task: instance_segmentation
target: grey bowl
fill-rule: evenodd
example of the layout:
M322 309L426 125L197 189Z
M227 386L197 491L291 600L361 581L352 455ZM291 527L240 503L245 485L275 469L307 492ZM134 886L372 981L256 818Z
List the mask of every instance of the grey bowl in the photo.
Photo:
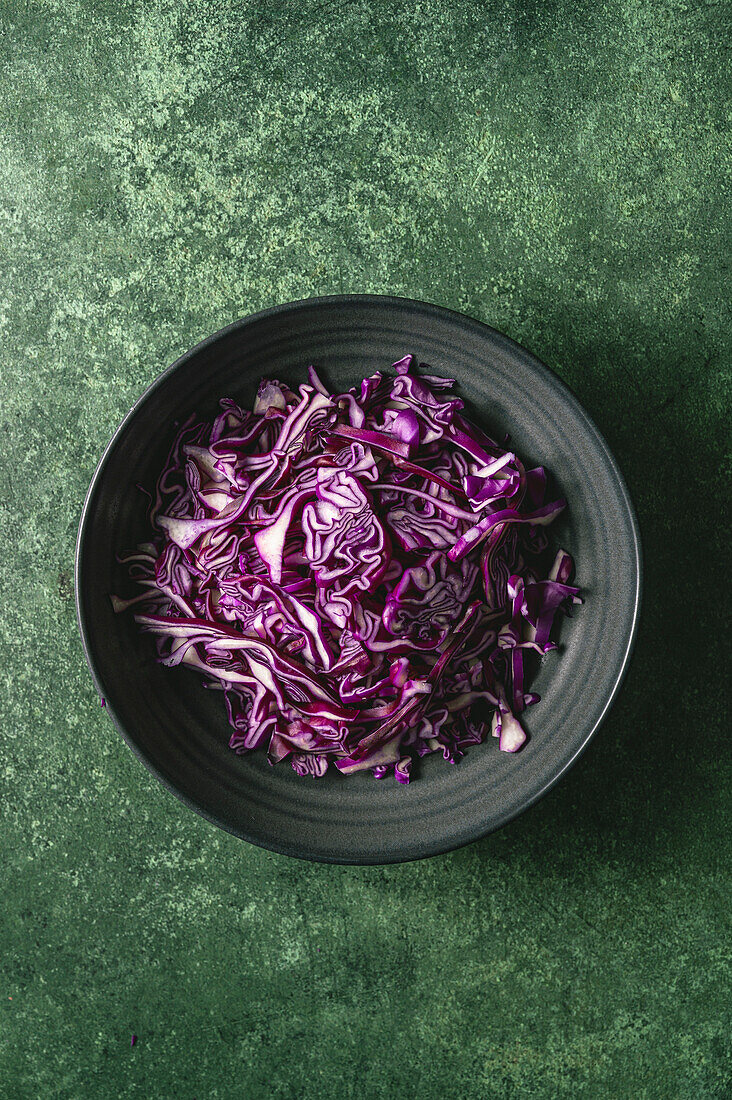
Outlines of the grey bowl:
M602 436L568 388L544 365L516 343L479 322L435 306L399 298L358 295L311 299L266 310L223 329L180 358L149 387L118 428L94 474L81 517L76 560L77 613L85 652L97 688L125 741L167 788L209 821L251 842L282 853L331 863L383 863L414 859L450 850L500 827L535 802L560 779L585 748L609 710L626 671L637 628L641 587L641 552L636 518L618 466ZM286 764L271 768L263 752L239 757L228 748L228 726L220 694L203 690L196 675L157 666L149 640L140 636L131 616L113 614L108 595L129 588L115 555L146 539L145 502L134 483L152 486L163 464L176 424L192 413L211 416L222 395L249 403L262 375L299 383L311 362L342 389L411 351L435 373L455 377L474 418L500 436L507 432L522 458L548 466L570 509L550 533L574 555L585 602L562 627L561 652L547 657L532 685L543 697L525 716L530 742L517 756L500 753L494 740L470 749L457 766L434 757L425 758L408 788L366 775L299 778Z

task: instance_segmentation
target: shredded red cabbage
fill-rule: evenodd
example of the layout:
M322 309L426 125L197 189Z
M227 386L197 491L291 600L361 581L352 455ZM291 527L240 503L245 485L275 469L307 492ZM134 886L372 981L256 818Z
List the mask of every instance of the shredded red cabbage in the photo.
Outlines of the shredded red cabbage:
M503 751L516 752L527 740L518 715L540 697L525 690L526 652L548 653L556 611L580 600L570 555L559 549L551 565L544 528L566 507L563 500L545 502L546 478L543 468L526 470L517 456L465 420L451 380L418 375L413 355L394 363L396 376L374 374L348 392L330 395L312 367L297 393L276 380L262 381L252 412L225 398L212 425L190 420L180 428L150 503L151 540L123 558L140 591L130 599L111 598L116 611L134 607L136 622L155 638L160 662L196 669L207 687L222 689L232 731L230 745L238 754L265 746L271 764L288 758L298 775L322 776L331 763L343 774L369 769L377 779L392 773L400 784L409 784L413 758L437 752L453 763L491 732Z

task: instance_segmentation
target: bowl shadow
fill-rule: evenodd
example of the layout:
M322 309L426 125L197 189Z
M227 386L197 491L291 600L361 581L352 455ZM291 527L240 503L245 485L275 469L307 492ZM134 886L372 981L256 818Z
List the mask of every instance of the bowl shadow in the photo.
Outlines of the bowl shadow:
M726 575L724 540L720 535L721 473L718 496L714 476L696 478L692 471L716 471L724 448L725 417L707 408L690 418L686 403L704 377L703 368L689 378L688 359L662 358L654 365L658 376L680 380L670 391L629 395L625 386L609 390L593 379L593 364L603 359L621 361L629 354L624 343L563 349L562 356L576 365L588 384L573 387L617 455L635 504L644 550L644 596L638 635L629 673L611 712L587 750L568 775L536 805L499 832L473 844L481 859L517 861L539 881L560 853L575 864L605 858L643 870L692 833L698 834L719 811L719 789L709 778L715 761L729 758L729 739L724 718L724 693L714 672L725 664L714 656L714 642L722 633L717 579ZM591 597L580 612L592 614Z

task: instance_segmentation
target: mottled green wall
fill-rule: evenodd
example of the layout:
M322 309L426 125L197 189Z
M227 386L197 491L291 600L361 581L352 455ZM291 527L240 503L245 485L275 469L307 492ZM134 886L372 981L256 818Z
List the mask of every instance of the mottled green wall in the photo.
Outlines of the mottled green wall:
M699 1100L732 1092L729 943L730 767L721 594L728 547L729 299L729 11L724 3L478 2L122 3L2 0L0 4L0 593L0 756L4 900L0 908L0 1096L14 1098L365 1100L380 1098ZM592 749L559 788L505 831L465 850L421 864L369 869L308 866L253 849L211 828L165 793L128 752L98 706L76 636L71 577L75 532L84 491L107 438L145 384L189 345L240 315L280 301L336 291L389 291L464 309L531 347L573 386L615 449L638 508L646 548L646 608L635 662L618 705Z

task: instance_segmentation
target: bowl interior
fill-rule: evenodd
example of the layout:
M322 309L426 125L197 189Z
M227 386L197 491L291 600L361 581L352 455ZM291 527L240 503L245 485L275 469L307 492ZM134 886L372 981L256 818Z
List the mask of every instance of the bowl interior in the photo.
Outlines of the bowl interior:
M171 790L211 821L255 843L295 856L343 862L385 862L442 852L497 828L535 800L564 772L589 740L610 704L625 669L637 621L640 581L639 543L634 516L622 479L602 437L567 388L530 354L492 329L446 310L401 299L357 296L311 300L270 310L229 327L189 352L154 383L118 429L95 474L82 518L77 557L77 602L83 640L94 678L112 716L130 746ZM435 373L456 378L471 416L501 438L507 432L522 459L547 466L569 503L568 513L550 529L551 538L574 554L585 603L562 628L560 653L547 656L531 686L543 699L525 714L530 743L516 756L500 753L494 740L472 748L457 766L429 756L416 765L416 780L406 787L362 773L346 779L330 772L322 779L299 778L286 763L272 769L261 751L238 757L228 747L229 729L221 694L203 689L197 675L163 668L155 662L151 640L141 637L131 615L114 615L108 594L133 594L125 570L115 556L147 539L146 500L135 484L152 488L164 462L177 424L193 413L212 418L223 395L250 405L261 376L279 377L294 387L304 380L307 364L316 363L325 380L343 389L411 351Z

